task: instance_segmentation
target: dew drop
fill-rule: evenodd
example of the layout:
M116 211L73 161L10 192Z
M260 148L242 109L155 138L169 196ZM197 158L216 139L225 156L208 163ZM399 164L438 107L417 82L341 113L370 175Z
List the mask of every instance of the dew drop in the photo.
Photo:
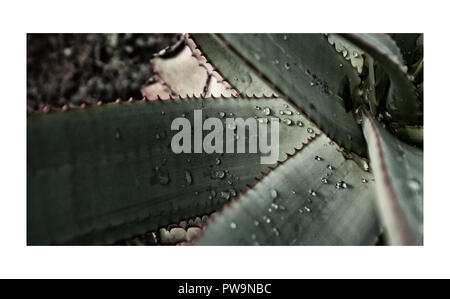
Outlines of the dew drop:
M284 35L283 38L284 41L287 41L288 40L288 36L286 35Z
M299 120L297 122L297 126L302 127L304 126L303 122Z
M288 110L285 110L284 112L285 114L290 116L293 115L292 111Z
M291 68L289 63L287 61L285 64L285 68L286 70L290 70L290 68Z
M222 118L224 118L226 115L226 113L224 112L219 112L219 116Z
M216 170L215 173L215 177L221 179L225 177L225 172L222 170Z
M191 185L192 183L192 176L190 171L189 170L185 170L185 180L188 185Z
M355 58L359 57L359 54L355 51L354 50L353 55Z
M271 206L273 208L276 210L278 210L279 206L275 203L272 203Z
M216 165L220 165L221 164L221 160L218 158L216 158L215 163Z
M121 134L119 130L117 129L115 133L115 139L118 140L121 138Z
M227 129L234 130L236 129L236 124L233 122L231 123L229 123L227 127L229 128Z
M256 111L257 110L261 110L261 107L259 106L255 106Z
M232 197L236 197L237 194L235 190L234 189L230 189L229 191Z
M276 199L278 194L276 190L275 189L271 189L270 192L270 196L271 194L272 199Z
M368 161L363 160L362 164L363 162L363 168L365 171L369 171L369 167L370 168L368 163L366 162Z
M418 192L420 190L421 186L420 182L414 179L409 179L411 180L408 180L407 184L410 189L415 192Z
M362 181L362 183L367 183L368 181L368 180L363 178Z
M253 222L254 226L259 226L259 221L255 220Z
M279 113L280 115L284 115L285 114L284 110L280 110Z
M346 189L348 188L348 184L347 186L346 182L342 181L340 181L336 183L335 188L338 189Z
M332 170L335 168L333 166L329 164L328 166L327 164L327 169Z
M346 49L344 49L342 53L342 55L345 57L343 58L347 58L348 53Z
M230 224L230 228L232 229L236 229L237 227L236 223L232 222Z
M309 213L311 210L311 209L306 206L305 205L304 210Z
M313 190L310 189L309 192L310 195L315 197L316 195L317 197L317 193Z
M158 134L160 133L156 133L155 138L158 140L162 139L160 138L162 137Z
M221 193L221 197L224 199L229 200L230 198L230 193L226 191L222 191Z
M272 231L274 235L278 237L280 234L277 228L272 228Z
M316 155L314 159L318 161L322 161L323 160L320 156Z
M307 132L311 134L315 133L313 132L315 131L311 128L307 128Z
M158 174L158 179L160 184L162 185L166 185L170 182L170 178L168 174L168 173L161 171L159 171Z
M292 120L288 118L284 118L283 121L283 123L289 126L292 125Z
M267 116L269 116L271 113L271 109L267 107L266 106L263 110L263 113Z
M322 176L321 181L323 184L328 184L328 179L324 177L323 178Z
M316 84L314 82L310 82L310 86L314 86Z

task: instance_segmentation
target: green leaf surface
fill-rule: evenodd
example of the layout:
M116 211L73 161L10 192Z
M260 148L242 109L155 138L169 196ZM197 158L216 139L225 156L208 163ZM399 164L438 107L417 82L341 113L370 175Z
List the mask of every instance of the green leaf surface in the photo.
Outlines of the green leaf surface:
M248 66L232 51L224 45L223 41L215 34L193 34L192 38L200 51L205 55L209 62L213 64L216 69L219 70L221 75L242 94L261 96L277 95L276 91L272 88Z
M256 72L261 72L263 76L280 89L281 93L286 95L295 103L326 133L334 140L348 149L362 155L366 154L365 142L360 128L356 123L352 114L352 97L360 84L358 73L348 61L330 45L326 37L320 34L223 34L223 38L233 51L250 63ZM203 49L208 57L215 55Z
M363 57L364 52L360 49L337 34L327 34L328 42L333 45L338 52L342 54L342 55L346 60L350 61L351 65L361 74L363 70L364 64L364 55Z
M275 115L279 110L294 109L283 99L228 99L177 100L113 104L46 114L30 115L27 120L27 244L107 244L192 217L214 212L242 190L271 165L260 165L260 154L241 153L237 154L174 154L170 147L171 138L176 132L169 129L174 118L185 116L193 122L193 109L201 109L204 117L219 117L223 113L226 117L265 118L263 108L269 108ZM309 134L307 122L302 115L292 114L292 125L280 124L280 160L285 160L288 153L292 153L318 134L317 130ZM301 119L305 124L302 128L294 124Z
M325 135L321 135L306 145L295 155L269 173L251 189L222 211L204 231L194 244L199 245L374 245L381 231L375 211L375 187L371 173L364 171L352 160L346 160L335 145ZM340 181L340 188L335 188Z
M387 232L390 243L396 245L423 245L423 152L417 148L408 145L400 141L394 137L377 121L370 116L364 116L363 125L364 133L368 144L371 163L376 180L377 192L377 202L381 216Z

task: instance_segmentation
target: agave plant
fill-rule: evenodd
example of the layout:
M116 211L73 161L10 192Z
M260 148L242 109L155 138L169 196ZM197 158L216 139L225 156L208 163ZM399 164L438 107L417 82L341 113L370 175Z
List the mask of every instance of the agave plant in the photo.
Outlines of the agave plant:
M143 99L91 105L51 107L27 115L27 244L143 244L246 245L371 245L383 243L399 245L422 245L423 238L423 34L196 34L182 36L177 43L155 55L151 62L156 75L151 84L143 89ZM270 165L260 164L261 153L188 153L174 154L169 145L175 132L170 129L172 120L181 116L192 119L194 110L202 110L202 116L255 118L264 122L270 117L280 118L278 162Z

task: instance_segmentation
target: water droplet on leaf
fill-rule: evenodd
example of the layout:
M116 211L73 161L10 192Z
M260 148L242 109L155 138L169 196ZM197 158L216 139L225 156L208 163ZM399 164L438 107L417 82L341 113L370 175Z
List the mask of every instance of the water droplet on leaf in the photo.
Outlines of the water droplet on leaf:
M190 171L189 170L185 170L185 179L187 184L190 185L192 184L192 176Z
M115 133L115 139L118 140L121 138L121 134L119 130L117 129Z
M292 122L291 119L287 118L284 118L283 121L283 123L289 126L293 123Z
M420 182L414 179L410 179L409 181L408 179L408 186L412 191L416 192L420 190L421 186Z
M278 194L276 190L275 189L271 189L270 192L270 196L271 194L272 199L276 199Z
M221 179L225 177L225 172L222 170L216 170L215 173L215 177Z
M277 228L272 228L272 231L274 235L278 237L280 234Z

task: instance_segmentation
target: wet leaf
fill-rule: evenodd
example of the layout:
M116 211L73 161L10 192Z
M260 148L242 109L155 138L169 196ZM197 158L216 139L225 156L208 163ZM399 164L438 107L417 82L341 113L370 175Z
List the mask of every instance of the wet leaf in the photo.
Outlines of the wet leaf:
M269 173L233 203L222 211L195 242L196 245L374 245L381 231L375 212L375 194L373 178L371 174L363 170L353 160L346 160L335 145L330 145L330 141L326 136L322 135L306 145L295 155ZM231 229L230 224L236 228ZM327 178L325 184L323 178Z
M284 109L288 102L280 99L204 99L200 100L177 100L113 104L46 114L30 115L27 120L27 231L29 244L99 244L110 243L192 217L214 212L231 199L233 193L238 193L271 165L261 165L260 154L241 153L237 154L174 154L170 146L172 137L177 131L170 131L172 121L178 117L186 117L193 124L193 109L202 110L203 120L207 117L219 117L222 112L226 117L267 118L265 114L254 106L268 107L273 111ZM305 122L305 127L280 125L280 160L284 160L291 153L317 135L307 133L307 121L299 115L294 116ZM190 183L186 178L186 170L191 174ZM230 196L220 196L223 191Z
M363 125L364 133L368 143L369 153L374 174L376 179L377 195L377 201L381 217L386 228L390 243L396 245L423 245L423 152L398 140L387 131L375 120L371 116L365 115Z
M365 142L360 129L353 117L352 112L353 108L351 99L360 83L358 73L348 61L330 45L325 36L317 34L226 34L218 36L223 39L223 47L229 44L230 49L248 62L255 72L261 72L263 76L280 89L281 93L287 95L294 102L325 132L338 143L360 154L365 154L366 149ZM208 57L213 56L205 48L205 52ZM215 47L211 52L218 51ZM219 66L218 71L223 72ZM200 47L204 46L200 42Z

